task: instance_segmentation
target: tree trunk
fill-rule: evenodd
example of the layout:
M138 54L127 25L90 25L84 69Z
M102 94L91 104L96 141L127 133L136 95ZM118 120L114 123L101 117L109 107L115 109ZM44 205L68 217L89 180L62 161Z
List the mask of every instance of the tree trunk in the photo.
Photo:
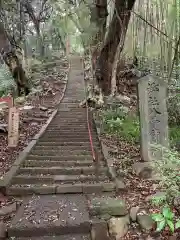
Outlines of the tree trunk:
M111 86L111 94L114 96L117 92L117 78L116 80L117 76L117 68L119 60L121 48L121 42L120 42L117 48L117 50L115 56L113 65L112 70Z
M40 27L36 28L37 38L37 45L39 53L41 58L43 58L45 54L45 50L42 36L40 32L40 28L38 28Z
M7 34L5 30L3 25L2 24L1 22L0 25L0 51L2 51L2 48L5 52L10 50L11 49L11 45L8 39Z
M104 96L110 94L111 90L111 81L113 64L119 42L121 41L121 46L120 53L122 52L124 43L125 36L127 31L128 25L130 19L131 11L134 5L135 1L136 0L115 0L115 6L114 13L109 29L105 43L101 51L96 68L100 71L96 74L98 78L98 83L103 92ZM123 39L123 41L120 40Z
M93 65L92 66L94 70L95 68L96 62L98 55L99 57L100 49L100 45L103 43L105 34L106 32L106 23L108 14L107 7L107 0L96 0L95 3L92 4L91 11L91 19L92 27L96 26L95 27L95 31L93 40L91 45L91 49L92 61Z
M20 97L21 93L21 89L23 89L25 93L25 95L28 95L30 91L28 84L28 80L24 69L22 65L22 57L23 53L21 51L21 54L18 47L14 48L10 43L5 29L2 23L0 23L0 51L4 61L8 67L17 85L18 90L18 94Z

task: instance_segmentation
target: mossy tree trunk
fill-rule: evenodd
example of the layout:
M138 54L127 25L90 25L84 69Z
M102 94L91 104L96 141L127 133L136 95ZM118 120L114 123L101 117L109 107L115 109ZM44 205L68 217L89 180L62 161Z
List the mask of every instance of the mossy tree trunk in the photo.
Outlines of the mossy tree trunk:
M26 96L29 92L28 80L26 75L25 70L22 63L24 58L22 50L20 47L11 45L10 40L9 42L8 34L5 29L2 23L0 23L0 49L1 55L4 61L8 67L16 83L18 91L18 95L20 96L21 94L21 90L24 90Z
M107 7L107 0L97 0L92 4L91 9L91 20L92 28L94 28L94 34L91 45L92 64L94 70L96 65L96 61L98 57L100 52L100 48L104 40L105 35L106 31L106 23L108 14Z
M113 17L109 27L109 31L106 38L105 42L100 54L98 61L98 75L96 72L96 74L98 78L98 83L104 95L107 95L111 93L111 82L112 74L114 59L116 54L117 48L121 40L121 49L118 51L122 52L124 44L124 41L128 26L131 14L131 11L134 5L135 1L136 0L115 0L115 5Z

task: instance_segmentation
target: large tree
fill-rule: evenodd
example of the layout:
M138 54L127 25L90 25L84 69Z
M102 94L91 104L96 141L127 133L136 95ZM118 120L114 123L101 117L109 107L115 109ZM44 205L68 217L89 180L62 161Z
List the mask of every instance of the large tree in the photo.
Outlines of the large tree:
M108 14L107 7L107 0L97 0L91 4L90 7L91 13L91 17L90 19L92 27L94 27L94 36L92 36L91 50L92 58L93 70L95 67L97 58L100 52L100 47L102 44L103 43L106 31L106 22Z
M120 42L121 44L121 48L120 53L123 49L125 36L127 31L128 26L131 14L131 9L132 11L135 1L136 0L115 0L115 4L113 17L109 27L109 30L103 46L101 50L97 65L96 64L97 69L96 74L98 79L99 85L105 95L109 94L111 90L111 84L112 72L113 64L117 49L117 48Z
M25 9L25 13L28 14L30 20L33 24L37 35L38 45L40 52L40 54L43 58L44 54L44 50L43 37L41 30L41 23L44 22L50 18L53 8L48 0L43 0L38 2L34 1L23 0L22 3Z
M0 23L0 51L4 61L7 65L17 85L18 94L20 97L21 93L21 89L23 89L25 93L25 95L29 94L30 90L29 91L28 80L25 71L23 67L22 61L23 57L22 49L17 46L13 45L10 41L8 37L8 35L1 21Z

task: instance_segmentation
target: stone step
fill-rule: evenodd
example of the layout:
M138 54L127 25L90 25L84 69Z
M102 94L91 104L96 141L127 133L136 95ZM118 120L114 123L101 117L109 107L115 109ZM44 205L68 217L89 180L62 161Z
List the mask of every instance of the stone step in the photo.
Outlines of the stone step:
M43 145L39 146L37 145L32 149L34 150L47 151L51 150L49 151L53 150L62 151L60 150L65 151L73 151L78 149L78 151L91 151L91 147L89 142L89 146L60 146L54 145L56 146L50 145L52 146L41 146Z
M67 138L67 139L72 138L80 138L84 139L89 138L89 135L88 130L84 131L78 130L80 131L74 131L74 129L70 129L66 131L62 130L58 130L48 131L45 133L44 134L45 138L46 136L51 137L56 137L61 136ZM98 136L97 137L96 133L91 133L91 135L93 138L97 138Z
M57 128L53 127L46 130L47 133L51 133L55 134L56 132L64 134L68 133L66 134L73 133L80 133L78 132L84 133L88 133L88 129L87 127L83 128L80 127L80 128L72 126L70 126L66 128L64 127L55 127Z
M91 237L88 233L87 235L83 234L67 234L69 235L65 235L59 236L61 235L55 236L56 235L51 236L47 236L31 237L19 237L13 240L91 240ZM12 238L7 238L10 240L12 240Z
M60 121L56 123L55 122L50 124L48 127L48 129L50 129L54 127L59 127L59 128L63 126L66 128L71 127L82 128L86 128L88 127L87 122L88 121L84 122L78 122L80 121L76 122L72 121L68 122L67 121L61 122Z
M28 237L50 235L57 235L78 234L89 234L91 230L91 225L87 208L87 200L85 196L74 194L68 195L48 195L32 196L25 199L16 214L7 230L9 237Z
M33 154L31 154L25 159L30 160L38 160L36 161L40 160L47 161L47 160L49 161L53 160L51 161L84 161L91 160L91 161L93 160L92 156L85 155L81 156L77 155L69 156L70 155L59 156L55 156L49 155L51 156L45 156Z
M41 160L43 161L39 160L26 160L23 164L24 167L43 167L56 166L67 167L84 166L91 166L93 165L93 161L57 161Z
M72 126L73 123L73 126L78 127L87 127L87 121L85 122L81 121L83 122L77 121L78 122L72 121L68 121L70 122L65 121L61 122L59 119L59 121L51 123L49 126L50 127L57 127L58 126L59 127L64 126L65 127Z
M79 142L84 141L86 142L90 140L88 134L86 136L82 134L82 136L78 135L75 136L75 135L72 136L59 134L59 136L57 135L52 136L51 134L44 134L41 138L40 140L47 141L48 139L49 143L51 140L51 142L55 142L59 140L59 141L62 140L64 141L62 142L69 142L67 141L74 142ZM99 141L98 137L96 136L91 138L93 138L93 141Z
M54 142L44 141L40 140L37 144L36 146L67 146L71 147L71 146L75 147L74 146L78 148L79 146L83 146L88 147L90 145L90 141L82 142L63 142L65 141L61 142ZM100 143L98 142L93 143L94 146L100 146Z
M61 131L59 130L68 131L70 129L72 129L74 131L80 131L78 130L84 131L88 130L88 127L86 126L80 126L72 124L66 125L68 124L64 125L66 124L62 125L64 124L60 125L55 125L51 126L47 129L45 130L49 132L49 131L53 131L57 130Z
M83 167L59 167L56 166L52 167L23 167L19 168L18 173L19 174L32 174L30 175L43 174L60 175L72 175L88 174L92 174L96 172L97 170L97 168L93 166ZM98 170L99 173L103 173L107 174L108 172L108 168L104 167L100 168Z
M55 117L54 121L57 120L62 119L60 120L76 119L76 120L80 119L82 121L84 120L85 123L87 120L87 113L85 112L83 113L79 112L63 111L60 110L60 112L57 116L56 114L56 119Z
M81 123L77 122L75 125L74 121L70 121L72 122L68 122L56 123L50 125L47 130L52 130L53 128L55 129L59 129L57 128L62 129L67 129L71 128L72 130L72 128L77 129L83 129L81 130L86 129L88 129L87 123Z
M52 124L62 124L66 123L69 124L71 123L76 125L78 123L81 125L87 125L87 121L86 117L82 116L77 116L74 115L70 116L66 117L68 116L60 116L59 119L51 123Z
M88 139L89 141L89 136L88 131L82 132L78 131L80 132L75 132L71 131L67 132L59 131L55 131L57 132L45 132L43 135L43 137L47 137L54 138L61 137L69 139L69 138L72 139L70 138L75 139L81 141L87 140ZM98 136L96 134L92 134L92 138L93 137L98 139Z
M81 138L77 139L78 138L73 138L63 139L59 137L52 137L50 138L42 136L38 142L38 146L40 143L40 145L44 143L47 143L47 145L53 143L51 144L66 145L74 146L76 145L78 146L79 144L82 145L82 140ZM100 143L99 140L97 139L99 138L93 138L93 146L95 147L97 144L99 147ZM86 145L89 145L90 144L90 140L89 138L85 138L83 143Z
M75 125L79 124L80 125L87 125L87 119L85 118L80 117L82 118L72 118L74 117L66 119L62 118L62 117L61 115L58 119L54 119L51 123L51 125L55 124L53 125L65 124L65 123L69 124L71 123Z
M58 112L54 119L53 118L53 122L54 120L58 120L59 117L59 120L67 118L73 118L77 120L77 119L86 120L87 120L87 111L85 110L84 112L80 112L76 109L67 108L65 109L66 108L62 109L64 108L60 108L59 107ZM83 118L81 119L80 117L82 116Z
M95 174L87 175L80 174L80 175L38 175L30 175L30 173L28 174L18 175L13 178L12 181L12 185L19 184L17 185L27 184L25 185L34 184L40 184L44 185L55 184L61 184L59 185L66 184L71 184L80 183L91 182L108 181L108 177L105 175L100 175L96 176Z
M85 155L91 156L92 154L91 150L76 150L72 151L60 150L56 149L58 150L45 150L41 149L43 150L33 150L32 149L31 154L37 155L48 156L59 156L57 155L62 156L60 155L64 156L67 155L72 156L70 155L74 156L72 155L87 156Z
M56 194L79 193L88 194L97 193L99 194L105 192L112 192L114 191L116 186L113 182L97 182L92 183L86 183L66 184L59 185L55 184L49 185L43 184L45 185L39 184L28 184L14 185L10 186L7 190L7 195L12 196L23 196L37 194L43 195Z
M59 129L61 130L56 129L49 131L45 131L47 132L43 135L58 136L59 136L59 133L61 136L74 137L78 136L83 137L84 134L85 136L89 137L88 130L89 129L82 131L84 130L75 130L72 128L70 128L67 130ZM97 134L93 132L91 132L91 135L95 137L97 137Z

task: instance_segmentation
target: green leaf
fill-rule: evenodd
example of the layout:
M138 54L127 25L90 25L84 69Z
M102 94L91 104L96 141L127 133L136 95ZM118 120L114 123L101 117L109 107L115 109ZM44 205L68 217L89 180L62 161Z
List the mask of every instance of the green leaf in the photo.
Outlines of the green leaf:
M169 226L169 227L172 233L173 231L174 233L174 223L170 220L167 219L166 221L168 226Z
M166 207L164 207L162 212L164 217L170 220L172 220L174 216L174 215L170 208Z
M177 229L180 228L180 220L178 220L175 225L176 230Z
M163 220L164 220L164 218L162 214L155 213L151 215L152 219L157 222L159 222Z
M157 229L155 229L159 232L164 229L166 223L165 219L161 220L163 221L157 222Z

